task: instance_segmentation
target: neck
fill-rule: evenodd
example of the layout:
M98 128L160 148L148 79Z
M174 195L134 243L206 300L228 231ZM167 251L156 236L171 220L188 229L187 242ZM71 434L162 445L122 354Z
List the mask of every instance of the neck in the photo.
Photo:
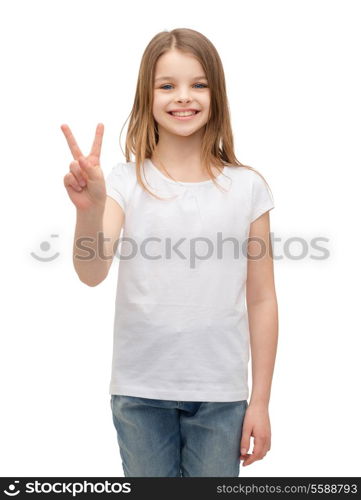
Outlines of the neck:
M152 157L153 163L157 165L161 163L166 167L168 171L182 171L186 176L188 172L202 174L201 159L201 144L203 133L202 135L200 130L190 136L182 136L171 134L164 130L161 129L158 143Z

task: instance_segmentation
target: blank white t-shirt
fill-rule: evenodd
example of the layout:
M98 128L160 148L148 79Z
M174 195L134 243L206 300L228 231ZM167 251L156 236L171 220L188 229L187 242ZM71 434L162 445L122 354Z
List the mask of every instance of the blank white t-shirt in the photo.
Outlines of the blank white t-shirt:
M265 212L274 208L273 200L266 184L257 173L244 167L226 167L216 180L224 188L224 192L215 186L211 180L200 182L176 182L165 176L148 158L144 163L145 177L149 188L160 196L170 198L164 201L155 199L137 183L135 162L117 163L106 178L107 194L119 203L125 214L124 226L114 259L118 264L118 277L115 307L112 368L109 392L113 394L178 401L230 402L248 399L249 328L245 297L247 270L247 240L251 223Z

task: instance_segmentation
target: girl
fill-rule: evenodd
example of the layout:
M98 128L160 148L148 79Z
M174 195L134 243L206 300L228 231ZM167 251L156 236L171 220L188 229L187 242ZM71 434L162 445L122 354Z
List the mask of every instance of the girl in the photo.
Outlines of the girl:
M270 448L271 436L268 408L278 335L278 319L268 212L274 207L266 182L256 170L240 163L235 157L222 63L216 49L204 35L191 29L176 29L158 33L147 46L142 59L126 142L126 163L117 163L105 180L99 164L104 127L99 123L90 155L84 158L68 126L61 126L74 159L64 179L66 190L78 210L74 246L74 265L81 281L93 287L105 280L112 262L120 233L123 228L115 311L113 355L110 388L112 414L125 476L220 476L238 477L241 459L245 466L263 458ZM249 404L248 376L249 342L252 350L252 392ZM79 249L78 240L85 236L91 255ZM251 435L254 439L253 453L249 453Z

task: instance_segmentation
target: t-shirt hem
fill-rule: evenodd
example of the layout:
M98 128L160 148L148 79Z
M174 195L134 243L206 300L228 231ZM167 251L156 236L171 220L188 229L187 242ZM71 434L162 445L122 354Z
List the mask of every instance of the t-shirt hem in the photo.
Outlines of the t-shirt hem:
M250 221L251 223L253 222L266 212L271 210L275 208L274 204L267 204L257 210L251 217Z
M234 391L198 391L166 391L150 389L132 388L128 386L127 388L115 385L111 385L109 389L109 394L129 396L144 398L177 401L190 401L213 402L229 402L247 400L249 395L248 390Z

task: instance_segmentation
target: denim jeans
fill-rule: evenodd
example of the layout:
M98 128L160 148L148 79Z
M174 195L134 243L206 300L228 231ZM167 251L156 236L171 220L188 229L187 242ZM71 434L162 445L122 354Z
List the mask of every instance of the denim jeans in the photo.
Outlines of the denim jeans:
M117 439L125 477L238 477L240 466L240 446L244 416L248 405L246 400L231 402L195 402L152 399L113 394L110 401L113 419L117 434Z

